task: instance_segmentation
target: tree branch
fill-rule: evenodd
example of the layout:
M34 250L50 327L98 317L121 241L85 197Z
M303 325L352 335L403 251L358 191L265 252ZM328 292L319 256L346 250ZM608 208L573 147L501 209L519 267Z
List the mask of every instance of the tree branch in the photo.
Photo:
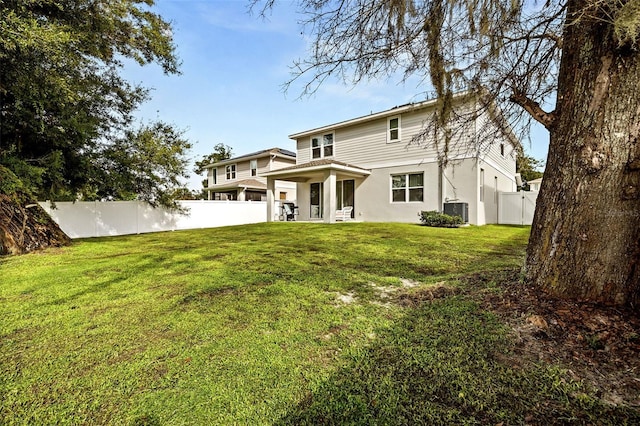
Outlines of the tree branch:
M549 40L555 43L555 45L558 49L562 49L563 43L563 37L549 32L546 32L541 34L528 34L517 37L504 36L505 40L512 43L515 42L535 40Z
M531 115L532 118L543 125L550 131L556 119L555 111L551 112L546 112L540 107L539 103L534 101L521 92L514 92L510 97L510 101L520 106Z

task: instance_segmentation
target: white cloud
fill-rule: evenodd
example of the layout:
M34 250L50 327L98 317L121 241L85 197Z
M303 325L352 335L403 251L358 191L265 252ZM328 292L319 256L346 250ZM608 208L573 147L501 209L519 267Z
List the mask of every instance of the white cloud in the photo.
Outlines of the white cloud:
M237 32L247 33L252 32L260 32L290 34L297 31L297 24L290 5L287 4L283 5L288 7L277 8L273 14L262 17L259 14L259 10L249 11L248 2L243 0L235 1L197 1L198 5L197 9L201 19L210 25L217 28Z

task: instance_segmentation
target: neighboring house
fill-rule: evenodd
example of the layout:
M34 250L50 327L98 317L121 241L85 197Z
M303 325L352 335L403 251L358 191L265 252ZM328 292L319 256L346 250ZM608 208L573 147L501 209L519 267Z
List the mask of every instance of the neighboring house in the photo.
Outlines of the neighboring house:
M213 163L205 167L208 179L207 191L209 200L266 201L267 178L263 177L264 173L288 167L296 164L296 153L278 148L272 148ZM296 197L296 187L295 183L283 181L276 181L274 190L276 198L280 200L295 201Z
M529 191L539 191L541 186L542 180L542 178L538 178L528 182L527 183L529 186Z
M451 137L445 163L438 160L445 157L435 146L432 139L415 144L414 137L425 129L433 116L436 104L434 100L401 106L385 111L297 133L289 137L297 142L297 165L267 172L268 222L275 219L275 183L284 180L297 183L298 220L321 220L328 223L335 223L337 211L348 206L354 207L351 216L354 220L385 222L418 222L418 212L426 210L446 211L464 210L470 224L498 223L498 193L515 191L516 149L519 143L496 107L479 112L476 96L468 94L455 95L453 104L457 123L449 126Z

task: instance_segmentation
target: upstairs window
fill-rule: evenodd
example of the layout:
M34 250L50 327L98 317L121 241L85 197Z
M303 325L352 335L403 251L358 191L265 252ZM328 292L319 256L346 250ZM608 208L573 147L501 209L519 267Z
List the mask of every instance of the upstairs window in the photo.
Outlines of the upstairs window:
M257 159L252 159L254 160L250 160L250 168L251 176L257 176Z
M504 157L505 155L505 146L502 142L500 145L500 155Z
M211 169L210 170L210 174L211 178L210 180L212 185L216 185L217 183L217 168L213 168Z
M236 165L234 164L230 165L227 165L226 168L226 178L227 180L231 180L236 179Z
M328 157L333 156L333 134L328 134L323 136L324 157Z
M316 159L321 157L321 148L320 139L318 138L312 138L312 159Z
M395 142L400 141L401 137L400 130L400 117L398 116L396 117L392 117L388 119L388 129L387 142Z
M392 202L422 202L424 199L424 173L413 173L411 174L406 174L392 175Z
M322 136L313 137L311 141L312 141L312 158L316 159L333 156L333 134L329 133Z

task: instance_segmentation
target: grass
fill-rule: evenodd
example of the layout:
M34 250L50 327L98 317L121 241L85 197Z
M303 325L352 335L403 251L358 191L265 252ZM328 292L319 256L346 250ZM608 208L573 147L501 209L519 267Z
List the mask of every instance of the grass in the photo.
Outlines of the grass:
M521 266L529 228L488 226L453 229L427 228L413 225L352 223L332 226L297 223L272 223L216 229L81 240L67 248L0 260L0 424L127 424L131 425L252 424L521 424L547 418L557 422L631 424L640 418L628 408L606 406L584 385L571 381L563 370L550 364L516 368L500 360L513 348L507 329L461 291L452 291L450 296L413 306L394 303L398 294L409 295L434 285L465 288L461 276ZM404 288L401 279L419 283L418 287Z

